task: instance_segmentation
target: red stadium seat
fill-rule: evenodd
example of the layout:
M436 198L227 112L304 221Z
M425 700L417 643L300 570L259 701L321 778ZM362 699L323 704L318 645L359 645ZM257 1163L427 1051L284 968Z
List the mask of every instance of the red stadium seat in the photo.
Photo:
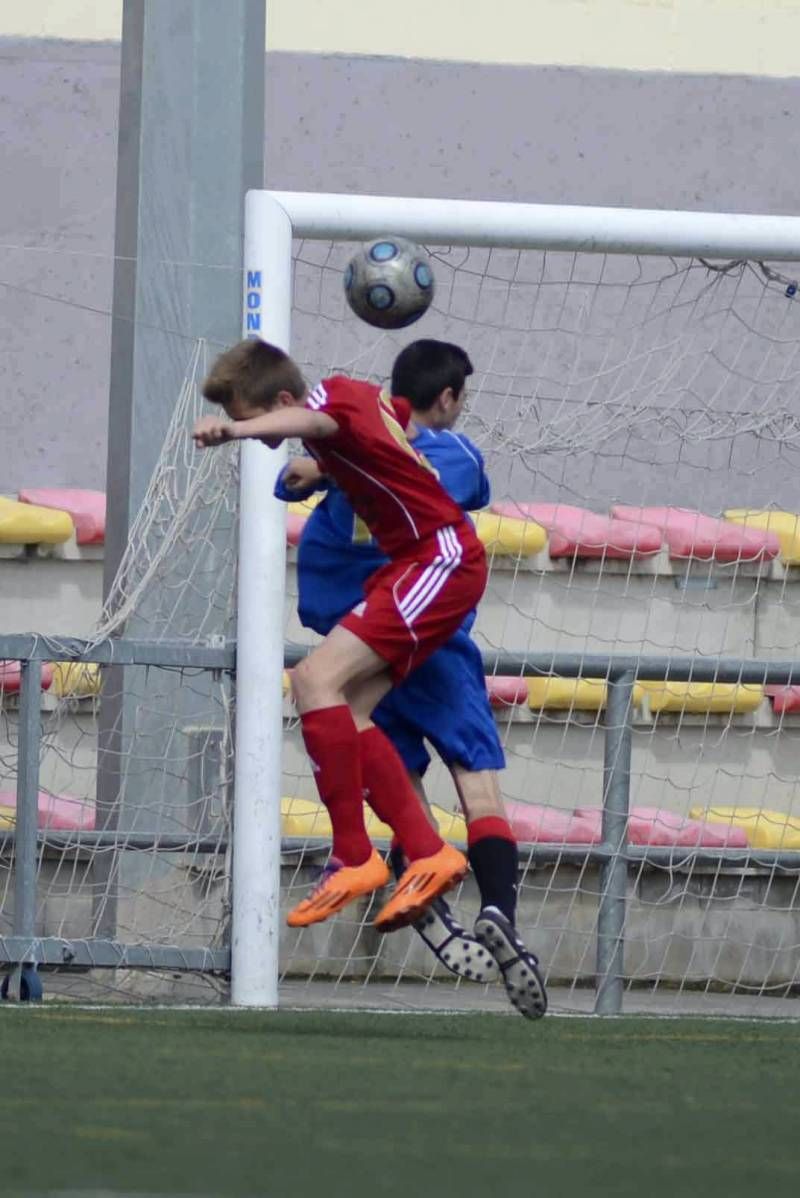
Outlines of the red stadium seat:
M733 828L728 824L709 822L684 817L678 814L661 808L633 807L630 812L627 831L629 844L642 845L688 847L709 847L746 848L748 842L741 829ZM596 829L598 841L602 839L602 811L598 808L575 808L575 816Z
M515 676L487 676L486 681L491 707L498 708L526 705L528 698L528 684L526 678Z
M672 845L684 847L714 847L747 848L747 839L742 829L725 824L687 818L665 809L645 807L632 807L628 823L628 836L631 844L642 845Z
M77 543L81 545L94 545L104 543L106 519L106 498L104 493L97 491L66 488L35 488L22 490L18 494L19 502L67 512L72 519L75 529Z
M800 712L800 685L776 685L764 687L765 691L772 703L773 711L777 714L792 714Z
M307 515L301 515L290 510L287 514L287 544L294 546L298 545L307 519Z
M95 826L95 810L92 804L72 797L51 795L40 791L38 795L38 815L37 824L40 829L61 830L93 830ZM12 791L0 792L0 810L9 813L13 819L16 811L16 793Z
M509 801L506 805L507 816L517 841L527 843L590 844L597 843L601 839L596 821L584 819L569 811L540 805Z
M10 694L19 693L21 680L21 662L14 660L0 660L0 693ZM55 669L51 663L42 663L41 690L48 690L51 686Z
M611 510L612 519L643 526L650 525L658 529L667 544L670 558L692 558L725 562L762 560L776 558L780 551L780 543L776 534L760 529L748 528L689 509L673 507L635 507L616 504Z
M582 508L563 504L541 503L520 503L512 501L493 504L491 509L498 514L532 520L548 531L548 550L551 558L569 557L627 559L659 552L663 538L654 527L617 520Z

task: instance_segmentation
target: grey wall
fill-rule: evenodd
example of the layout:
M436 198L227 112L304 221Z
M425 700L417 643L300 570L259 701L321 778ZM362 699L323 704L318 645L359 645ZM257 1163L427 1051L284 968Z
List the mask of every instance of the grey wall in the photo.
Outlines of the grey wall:
M274 54L267 56L267 185L276 188L779 213L800 212L798 175L800 91L796 80L688 76L565 68L509 67L383 59ZM119 53L118 45L7 41L0 44L0 120L6 133L0 223L0 493L40 484L104 487ZM584 482L573 493L614 491L587 461ZM545 473L559 486L563 470L557 467Z

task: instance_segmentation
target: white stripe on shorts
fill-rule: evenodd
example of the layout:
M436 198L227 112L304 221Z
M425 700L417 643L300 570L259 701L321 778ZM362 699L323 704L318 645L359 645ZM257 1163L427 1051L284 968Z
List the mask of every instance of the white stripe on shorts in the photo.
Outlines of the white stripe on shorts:
M449 545L443 543L441 534L446 530L438 530L437 539L440 551L433 560L423 571L416 581L398 604L398 608L404 617L413 612L420 598L437 579L447 561L451 559L453 555Z
M431 604L450 576L460 563L463 555L463 549L452 525L437 531L437 540L440 552L431 564L425 568L420 577L399 603L398 608L406 624L410 627L416 618Z
M440 552L431 564L425 569L420 577L401 602L400 609L404 617L409 624L435 597L461 559L463 551L452 526L437 531L437 536Z

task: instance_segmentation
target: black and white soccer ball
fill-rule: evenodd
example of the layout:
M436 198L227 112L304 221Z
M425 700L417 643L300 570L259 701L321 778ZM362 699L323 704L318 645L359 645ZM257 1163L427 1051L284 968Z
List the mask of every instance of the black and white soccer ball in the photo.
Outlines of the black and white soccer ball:
M355 314L370 325L384 329L399 329L412 324L424 314L430 305L434 294L434 277L426 251L409 240L394 236L385 236L362 246L349 262L344 275L344 286L347 302Z

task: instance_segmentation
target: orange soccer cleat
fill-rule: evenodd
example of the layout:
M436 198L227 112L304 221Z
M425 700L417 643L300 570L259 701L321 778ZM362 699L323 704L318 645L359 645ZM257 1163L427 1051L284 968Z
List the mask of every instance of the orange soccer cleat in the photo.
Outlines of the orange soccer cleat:
M449 844L445 844L435 855L415 860L405 871L396 886L392 896L379 913L374 922L376 929L382 932L394 931L416 921L427 907L440 895L449 890L464 878L468 870L467 860L463 854Z
M361 866L345 866L332 857L323 872L322 878L312 892L288 913L287 922L290 927L305 927L325 920L359 897L371 893L385 885L390 877L389 869L375 850Z

